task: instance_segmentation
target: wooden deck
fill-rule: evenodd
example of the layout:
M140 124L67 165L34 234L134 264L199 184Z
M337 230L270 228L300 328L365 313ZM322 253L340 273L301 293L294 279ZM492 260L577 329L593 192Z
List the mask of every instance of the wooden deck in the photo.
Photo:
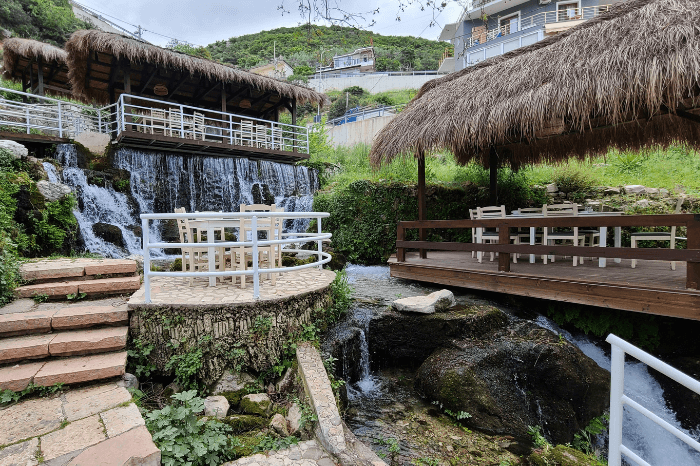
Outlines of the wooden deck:
M517 264L510 264L510 272L499 272L498 257L491 263L487 254L482 263L472 258L470 252L450 251L427 251L427 258L421 259L418 252L406 252L405 261L399 263L393 255L389 261L391 276L445 285L566 302L690 319L700 320L700 290L686 289L686 262L677 262L675 271L670 270L670 263L666 261L638 261L636 269L630 268L630 260L623 259L619 264L609 259L605 268L598 267L598 261L585 259L584 264L573 267L571 258L559 258L553 263L543 264L540 259L534 264L530 264L526 255L521 256Z

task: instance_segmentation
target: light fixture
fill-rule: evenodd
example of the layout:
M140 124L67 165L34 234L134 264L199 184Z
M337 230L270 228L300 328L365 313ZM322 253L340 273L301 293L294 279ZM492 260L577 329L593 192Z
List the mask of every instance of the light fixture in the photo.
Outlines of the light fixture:
M244 99L242 100L241 100L238 106L241 108L245 108L246 109L251 107L251 103L248 99Z
M153 91L155 95L162 96L168 95L169 92L167 87L163 84L159 83L154 86Z

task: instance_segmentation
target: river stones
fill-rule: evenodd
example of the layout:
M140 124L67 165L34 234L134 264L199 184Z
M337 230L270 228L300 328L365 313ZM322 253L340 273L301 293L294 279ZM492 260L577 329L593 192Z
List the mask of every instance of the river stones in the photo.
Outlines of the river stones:
M456 304L454 296L451 291L443 289L427 295L403 298L395 300L392 304L392 308L401 312L409 312L425 314L431 314L436 312L445 311Z
M483 335L478 339L464 338L434 352L419 368L416 380L416 390L430 400L435 400L444 408L456 413L463 411L472 415L464 421L468 426L486 433L498 435L511 435L524 445L529 443L528 426L542 426L544 434L555 444L571 443L574 433L585 427L593 418L602 415L609 403L609 374L574 346L550 332L527 321L514 321L507 326Z
M368 344L372 363L381 366L395 366L417 367L436 349L450 344L453 339L466 337L477 338L493 329L505 326L508 320L507 316L499 309L489 306L455 306L448 311L432 314L402 313L389 309L377 312L369 323Z

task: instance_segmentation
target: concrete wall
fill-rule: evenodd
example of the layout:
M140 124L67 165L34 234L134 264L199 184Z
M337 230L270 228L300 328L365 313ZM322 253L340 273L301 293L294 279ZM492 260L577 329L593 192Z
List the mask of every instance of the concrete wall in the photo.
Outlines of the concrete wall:
M343 146L348 147L358 144L364 144L371 145L374 136L393 119L396 115L389 115L340 125L329 128L328 133L331 144L335 147Z
M317 91L322 92L330 90L340 90L354 86L359 86L373 94L392 90L415 89L419 88L428 81L441 76L442 75L427 75L392 76L378 73L374 75L365 75L354 77L326 78L320 79L309 79L309 86Z

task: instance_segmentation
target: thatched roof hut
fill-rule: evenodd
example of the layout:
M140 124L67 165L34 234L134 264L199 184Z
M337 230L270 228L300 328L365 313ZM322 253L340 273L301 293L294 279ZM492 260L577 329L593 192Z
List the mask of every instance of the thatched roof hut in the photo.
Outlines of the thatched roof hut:
M307 102L326 104L327 97L308 88L241 70L205 59L166 49L116 34L92 30L82 30L74 33L66 44L71 81L74 93L87 100L93 100L101 104L113 103L121 92L178 102L207 108L230 107L230 111L261 116L271 113L283 106L291 109L292 105ZM159 94L153 89L159 85Z
M437 149L451 149L461 164L475 159L487 166L494 147L500 164L518 165L605 153L609 148L632 149L683 141L700 148L700 12L698 0L627 0L612 8L609 12L562 33L426 83L407 108L376 136L371 153L371 161L376 165L401 153Z
M33 92L42 95L47 90L70 94L70 86L68 78L67 54L63 49L44 43L29 39L11 38L4 41L3 46L3 74L5 78L21 82L25 91L29 89Z

